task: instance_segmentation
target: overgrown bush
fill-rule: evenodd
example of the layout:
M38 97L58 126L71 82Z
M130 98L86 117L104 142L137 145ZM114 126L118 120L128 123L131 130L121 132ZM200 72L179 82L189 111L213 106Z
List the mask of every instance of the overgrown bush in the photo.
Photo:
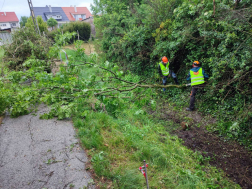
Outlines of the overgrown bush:
M23 62L27 60L27 58L31 57L32 56L37 59L44 60L48 60L47 54L49 50L49 48L52 44L52 41L43 35L41 36L34 31L35 30L31 30L28 28L23 28L12 33L12 43L8 45L4 45L3 48L5 53L4 57L4 61L7 62L8 67L11 69L21 69L22 67Z
M206 89L208 92L200 98L202 104L196 104L203 111L213 114L217 112L219 120L224 122L231 121L230 125L237 125L236 131L230 131L229 127L215 128L221 133L237 133L228 135L236 139L246 135L246 140L251 137L252 130L250 122L245 120L250 120L251 108L252 98L251 100L252 88L251 82L252 74L252 48L251 27L252 19L251 15L252 11L252 6L251 1L247 0L243 1L219 0L207 0L203 1L199 0L181 0L173 1L158 0L136 1L123 1L115 3L108 1L102 1L92 6L92 10L95 15L95 24L97 33L97 37L101 39L99 47L109 61L118 62L124 69L128 69L145 77L154 73L156 64L160 59L161 56L167 56L171 64L181 83L185 83L185 78L194 60L198 60L202 63L203 67L210 76ZM176 89L170 93L176 93L174 101L180 101ZM231 113L226 116L224 115L227 111ZM248 127L245 126L247 122Z

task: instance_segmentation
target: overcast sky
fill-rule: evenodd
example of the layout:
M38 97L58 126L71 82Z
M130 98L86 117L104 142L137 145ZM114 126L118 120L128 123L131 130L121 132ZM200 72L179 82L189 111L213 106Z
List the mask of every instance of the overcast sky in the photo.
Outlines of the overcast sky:
M30 16L30 11L29 7L28 2L27 0L0 0L0 12L15 12L19 20L21 16ZM45 7L46 5L50 5L53 7L70 7L70 5L75 5L78 7L87 7L90 12L91 12L90 5L91 4L93 3L93 0L49 0L32 0L33 7Z

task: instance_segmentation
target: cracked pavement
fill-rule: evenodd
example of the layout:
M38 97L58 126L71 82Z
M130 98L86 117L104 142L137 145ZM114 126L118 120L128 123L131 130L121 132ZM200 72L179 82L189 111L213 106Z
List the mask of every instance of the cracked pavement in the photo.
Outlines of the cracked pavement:
M78 139L75 136L75 131L71 121L67 120L60 121L56 119L44 120L39 119L40 114L47 113L48 109L45 105L41 105L35 116L31 114L15 118L5 117L0 127L0 189L66 189L70 188L72 189L87 188L91 189L95 188L91 175L86 171L85 166L88 160L86 155L80 146Z

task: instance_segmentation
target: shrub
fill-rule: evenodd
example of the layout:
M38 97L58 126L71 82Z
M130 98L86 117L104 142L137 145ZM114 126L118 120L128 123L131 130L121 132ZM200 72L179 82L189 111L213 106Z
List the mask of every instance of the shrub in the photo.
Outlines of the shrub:
M29 57L32 56L37 59L43 60L47 60L47 54L49 50L49 48L52 44L51 40L43 36L38 35L34 30L30 30L29 28L23 28L12 33L12 44L3 46L4 52L5 52L4 61L8 63L8 67L11 69L19 69L22 67L22 63Z
M43 33L41 32L46 32L48 31L47 27L47 23L42 20L44 19L40 16L37 16L36 18L40 32ZM34 24L32 18L33 17L29 17L27 20L26 24L24 25L27 27L31 29L32 30L34 30Z
M53 29L54 29L54 27L59 23L53 18L51 18L47 20L47 25Z

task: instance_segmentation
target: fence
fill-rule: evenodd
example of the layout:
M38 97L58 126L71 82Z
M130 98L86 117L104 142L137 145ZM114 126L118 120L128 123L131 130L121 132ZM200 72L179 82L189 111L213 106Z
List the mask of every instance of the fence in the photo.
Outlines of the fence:
M7 33L9 32L5 33L0 33L0 46L4 45L5 44L10 44L12 42L12 38L11 33Z

